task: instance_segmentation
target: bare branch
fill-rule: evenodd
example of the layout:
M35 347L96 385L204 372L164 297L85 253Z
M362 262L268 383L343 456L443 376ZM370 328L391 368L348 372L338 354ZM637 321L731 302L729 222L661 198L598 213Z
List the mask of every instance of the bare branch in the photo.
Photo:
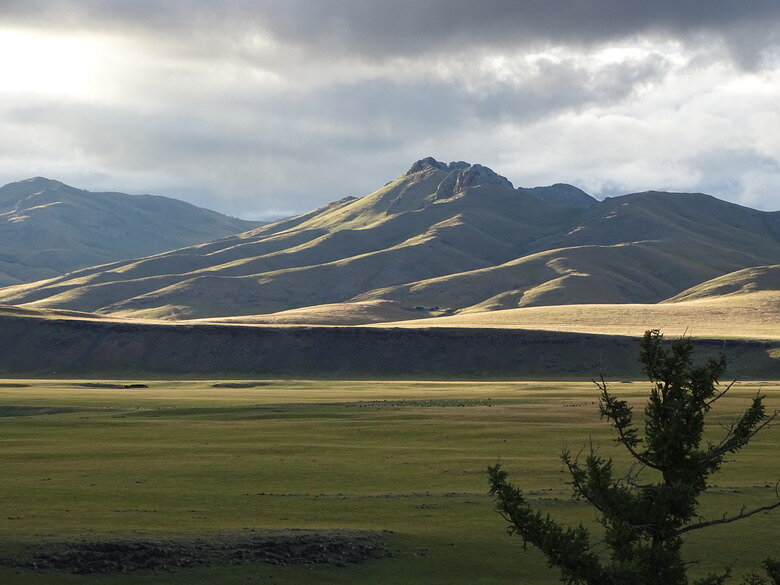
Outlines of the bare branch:
M768 505L753 509L747 512L743 511L741 513L734 516L721 518L721 519L703 522L687 526L677 531L677 535L687 532L715 525L730 523L739 520L746 518L758 513L772 510L780 506L780 501Z
M724 390L711 399L706 403L707 406L711 405L724 396L734 385L737 381L738 380L733 380L732 382L728 384Z
M646 485L638 483L637 479L646 468L646 466L637 462L633 462L627 471L625 476L623 480L626 484L632 488L639 489L646 487Z

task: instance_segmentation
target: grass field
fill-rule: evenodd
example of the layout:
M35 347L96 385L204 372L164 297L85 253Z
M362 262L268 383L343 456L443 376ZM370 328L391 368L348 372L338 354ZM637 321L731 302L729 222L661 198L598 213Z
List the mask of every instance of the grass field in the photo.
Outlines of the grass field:
M149 388L101 388L98 381L0 380L0 557L28 543L146 537L217 539L254 528L352 528L394 531L389 543L396 556L347 567L283 567L261 563L108 575L74 575L66 572L0 568L0 583L17 584L299 583L346 584L545 584L558 582L537 552L522 552L519 539L508 537L486 494L485 467L499 459L542 508L563 521L593 523L588 507L572 501L558 455L564 443L576 449L590 438L624 462L597 410L594 385L575 382L370 382L272 381L251 387L245 381L230 387L212 387L213 381L143 381ZM713 516L772 499L778 470L780 437L775 427L761 435L718 475L703 502L702 514ZM731 563L739 576L775 552L780 533L777 517L763 514L737 524L710 528L691 537L686 550L690 558L701 559L701 573ZM767 394L770 408L780 407L780 382L751 382L739 384L714 415L715 424L743 408L758 388ZM646 382L615 383L612 389L639 402L648 388Z

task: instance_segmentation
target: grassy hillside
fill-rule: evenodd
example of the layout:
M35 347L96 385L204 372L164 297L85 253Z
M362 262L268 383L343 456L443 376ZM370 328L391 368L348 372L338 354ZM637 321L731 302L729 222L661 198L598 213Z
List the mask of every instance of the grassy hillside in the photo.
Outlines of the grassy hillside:
M144 258L85 269L45 281L0 289L0 303L95 312L131 318L185 319L258 315L342 302L393 301L407 309L419 307L462 312L577 303L656 303L702 282L743 268L780 263L780 212L760 212L699 194L647 192L597 202L571 185L516 190L507 179L484 167L461 162L445 164L429 158L416 162L405 175L362 198L346 198L312 212L225 239Z
M385 327L423 328L434 327L511 328L636 336L651 328L659 328L671 335L687 334L694 336L729 338L780 339L780 265L741 270L701 284L658 304L577 304L530 307L519 309L500 309L496 298L490 306L477 306L451 316L439 307L417 306L416 310L405 309L397 302L379 300L328 304L261 315L205 319L192 322L262 324L345 325L380 324ZM417 299L409 298L410 304Z
M405 309L396 303L389 301L365 301L328 304L289 310L270 314L193 320L189 322L251 324L306 325L359 325L386 322L394 322L420 318L430 313Z
M495 310L530 306L593 303L656 303L703 282L746 266L774 264L780 256L780 212L766 213L738 206L702 194L677 194L650 192L609 199L586 211L579 224L564 235L540 240L533 245L541 251L494 267L434 278L367 292L358 296L358 300L379 299L394 300L406 306L438 306L456 310Z
M57 181L38 177L0 187L0 286L15 284L54 277L79 268L147 255L227 236L256 227L262 223L236 219L174 199L148 195L135 196L119 193L94 193L74 188Z
M658 304L579 304L537 307L466 313L453 316L413 321L382 323L382 327L428 328L435 327L504 328L637 336L651 328L659 328L670 335L689 335L713 338L748 338L780 341L780 292L747 294L737 298L714 299Z
M369 289L494 265L517 256L532 242L565 229L582 212L577 208L541 201L536 197L516 191L506 179L479 165L420 161L405 175L362 199L344 199L310 214L263 227L220 242L186 248L148 258L85 270L30 286L11 287L0 292L0 301L4 303L118 313L128 316L179 318L255 314L348 300Z
M687 334L692 336L780 340L780 266L774 265L741 270L698 285L660 303L652 304L575 304L496 310L479 310L479 306L455 315L414 321L381 324L386 327L425 328L434 327L509 328L636 336L648 329L658 328L671 335Z
M780 289L780 264L770 266L759 266L734 272L700 284L680 293L664 302L675 303L683 301L702 300L708 300L726 297L732 298L747 295L755 295L758 299L761 294L772 293L778 293ZM779 306L775 305L775 310L780 310Z

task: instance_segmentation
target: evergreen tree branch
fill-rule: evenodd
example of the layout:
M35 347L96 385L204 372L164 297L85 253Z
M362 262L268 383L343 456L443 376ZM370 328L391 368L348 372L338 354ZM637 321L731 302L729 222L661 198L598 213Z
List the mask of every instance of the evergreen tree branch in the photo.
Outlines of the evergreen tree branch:
M772 415L766 416L763 409L762 396L755 398L753 404L738 421L730 427L726 435L717 446L713 447L698 459L698 463L708 463L714 461L728 453L737 451L747 444L754 436L767 427L778 417L780 411L774 411Z
M644 466L658 470L661 468L650 461L646 457L634 448L641 442L636 428L632 423L632 417L631 408L626 401L620 400L611 395L603 375L600 375L600 381L593 381L601 391L600 402L600 414L611 422L618 435L616 441L624 446L633 458Z
M496 508L509 524L509 533L516 533L522 538L524 543L529 543L538 548L547 557L549 566L560 569L563 582L569 585L602 585L609 582L606 571L602 568L597 554L593 553L588 530L581 525L574 528L564 528L547 516L532 510L522 491L507 481L508 474L498 465L488 467L490 491L496 498Z

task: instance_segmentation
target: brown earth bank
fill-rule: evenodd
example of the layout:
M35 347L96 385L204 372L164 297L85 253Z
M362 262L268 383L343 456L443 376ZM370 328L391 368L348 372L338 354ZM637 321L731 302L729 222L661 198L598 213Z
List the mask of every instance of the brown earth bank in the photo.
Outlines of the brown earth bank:
M370 377L499 379L508 377L589 379L602 373L612 377L637 377L642 375L637 359L638 341L637 337L526 330L450 328L408 329L357 327L296 327L149 323L28 317L0 315L0 376L90 376L131 378L152 375L195 377L300 377L358 379ZM769 340L696 339L695 343L700 359L724 352L730 360L729 376L744 379L778 378L780 374L780 343Z

